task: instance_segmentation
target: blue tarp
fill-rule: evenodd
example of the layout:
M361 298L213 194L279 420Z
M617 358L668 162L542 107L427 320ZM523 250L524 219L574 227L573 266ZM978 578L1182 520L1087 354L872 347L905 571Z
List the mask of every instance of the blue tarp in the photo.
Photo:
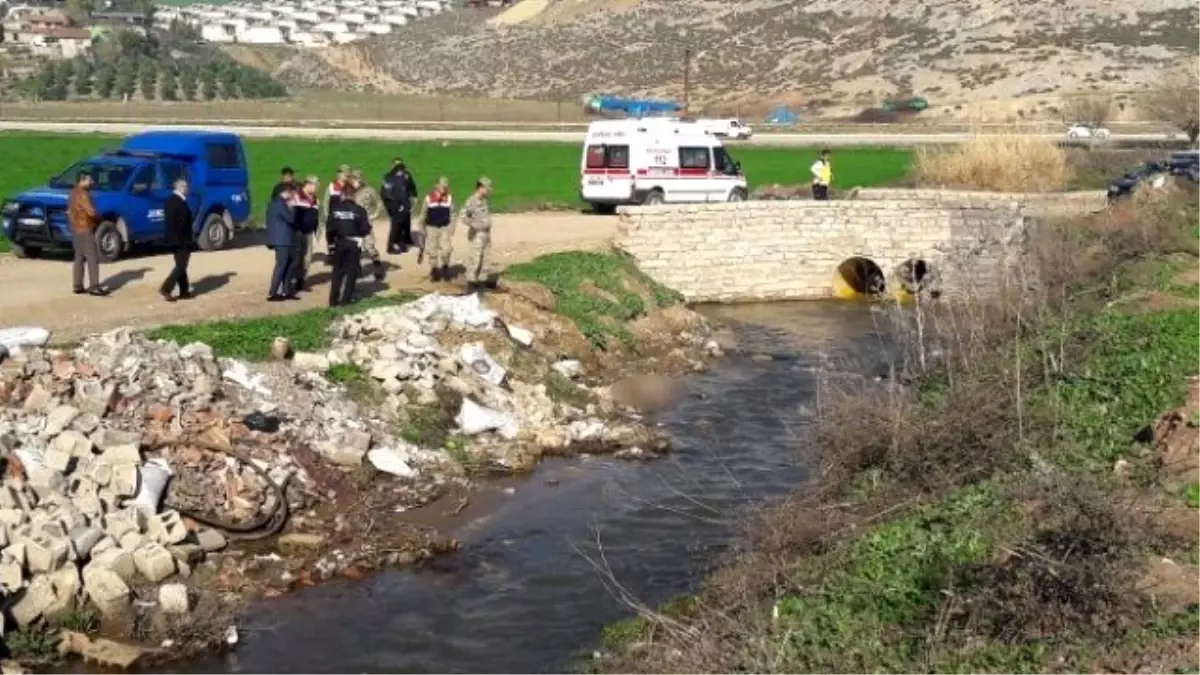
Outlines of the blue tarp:
M786 106L780 106L770 111L765 120L767 124L782 124L780 125L796 124L800 119L798 115Z
M682 107L678 102L668 100L634 99L603 95L591 96L585 104L589 112L601 114L622 114L632 117L638 117L671 114L679 111Z

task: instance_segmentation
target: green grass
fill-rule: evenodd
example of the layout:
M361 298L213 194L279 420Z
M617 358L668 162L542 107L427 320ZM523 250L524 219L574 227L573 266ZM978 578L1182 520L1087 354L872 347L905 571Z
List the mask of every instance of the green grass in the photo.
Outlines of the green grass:
M440 174L449 177L453 191L464 200L478 176L486 174L494 180L493 210L512 212L547 206L581 207L578 197L581 146L573 143L529 143L465 142L379 142L355 140L249 139L245 140L251 171L251 190L256 218L262 213L263 201L284 165L293 167L300 177L313 173L324 181L331 179L338 165L345 163L361 168L370 183L375 184L396 155L403 156L417 178L419 190L427 190ZM0 157L21 157L23 161L0 163L0 196L5 197L38 185L94 151L119 146L118 136L8 134L0 135ZM842 187L882 185L896 181L907 175L912 155L909 150L887 149L840 149L835 156L836 182ZM752 189L757 185L807 183L807 166L818 148L763 148L734 146L730 152L742 162Z
M644 275L628 257L616 253L566 252L540 256L529 262L515 265L506 269L505 278L512 281L526 281L540 283L549 289L557 299L556 312L572 320L594 347L605 348L612 339L618 340L626 347L634 347L626 323L654 308L673 305L683 301L680 295Z
M411 293L398 293L390 295L369 297L351 307L322 308L275 316L164 326L148 331L147 335L153 339L171 340L181 344L201 342L210 346L218 356L264 361L269 355L272 342L278 335L287 337L295 351L312 351L328 344L328 327L335 318L347 314L358 313L370 308L405 303L418 297Z
M0 231L0 253L7 253L11 251L11 247L10 243L2 231Z

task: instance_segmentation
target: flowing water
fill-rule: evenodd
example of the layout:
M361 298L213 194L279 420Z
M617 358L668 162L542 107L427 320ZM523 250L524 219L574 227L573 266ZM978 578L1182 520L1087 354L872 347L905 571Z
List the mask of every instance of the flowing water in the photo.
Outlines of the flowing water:
M705 312L731 326L739 352L686 382L688 396L658 419L673 437L673 455L644 465L599 458L546 462L510 494L500 491L487 516L470 521L454 534L463 542L462 551L426 569L385 571L360 582L335 581L256 605L242 623L247 637L235 653L192 665L191 672L551 672L565 669L575 657L596 645L603 625L634 613L623 597L653 605L693 589L733 540L749 508L791 490L805 479L803 439L816 406L818 370L865 371L876 369L886 359L886 334L865 304L800 303L708 308Z

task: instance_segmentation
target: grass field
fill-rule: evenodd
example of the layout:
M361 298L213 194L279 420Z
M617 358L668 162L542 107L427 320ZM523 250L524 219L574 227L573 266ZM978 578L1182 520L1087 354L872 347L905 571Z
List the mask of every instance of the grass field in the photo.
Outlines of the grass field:
M580 148L573 144L551 143L424 142L389 143L346 140L252 139L245 141L251 166L252 195L257 213L283 165L292 166L300 176L312 173L327 181L342 162L362 168L369 181L375 183L396 154L402 156L414 172L420 189L426 191L439 174L449 177L453 191L464 199L479 175L486 174L494 180L493 210L511 212L544 208L582 206L578 199ZM116 137L92 136L6 134L0 137L0 156L22 159L0 165L0 195L7 196L37 185L92 152L118 145ZM908 173L912 152L892 149L847 149L835 153L835 182L843 187L884 185L901 179ZM734 146L730 151L742 163L753 187L765 184L791 184L807 182L808 168L818 149L802 148L756 148Z

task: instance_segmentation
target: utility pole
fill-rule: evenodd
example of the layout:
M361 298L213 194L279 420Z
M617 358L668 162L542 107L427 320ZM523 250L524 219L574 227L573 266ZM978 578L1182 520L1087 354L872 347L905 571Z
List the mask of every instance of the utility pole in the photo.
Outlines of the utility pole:
M690 72L691 50L688 30L684 28L680 30L681 40L684 44L683 99L683 107L684 117L689 116L690 80Z

